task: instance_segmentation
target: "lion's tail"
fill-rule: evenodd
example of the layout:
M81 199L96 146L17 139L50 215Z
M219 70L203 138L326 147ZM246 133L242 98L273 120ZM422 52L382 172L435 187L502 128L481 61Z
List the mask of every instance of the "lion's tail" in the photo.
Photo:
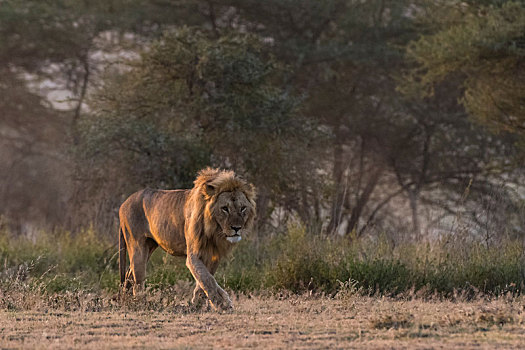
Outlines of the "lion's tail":
M127 249L122 228L121 226L119 229L119 265L120 277L121 287L123 286L125 281L126 276L126 257Z

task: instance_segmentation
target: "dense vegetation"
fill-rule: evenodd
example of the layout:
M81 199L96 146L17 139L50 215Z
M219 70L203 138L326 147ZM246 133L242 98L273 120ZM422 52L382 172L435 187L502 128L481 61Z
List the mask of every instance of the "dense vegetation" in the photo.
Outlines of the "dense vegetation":
M236 292L281 291L326 293L333 296L339 293L353 293L394 296L414 294L424 296L451 297L461 295L465 297L484 295L521 294L525 287L525 251L520 241L510 241L497 246L487 246L460 237L448 236L433 245L419 243L395 245L385 237L374 240L363 240L353 243L343 239L331 239L307 232L303 227L291 227L282 235L260 239L253 238L243 241L217 272L217 279L220 284ZM118 269L115 245L100 240L93 230L87 230L74 237L67 233L40 236L35 242L23 238L13 239L4 231L0 237L0 257L4 265L0 278L0 285L3 292L0 303L7 307L12 295L19 296L20 292L43 295L63 294L69 292L105 293L114 294L118 291ZM181 281L193 282L193 278L185 266L183 258L174 258L157 249L148 266L147 288L166 290Z

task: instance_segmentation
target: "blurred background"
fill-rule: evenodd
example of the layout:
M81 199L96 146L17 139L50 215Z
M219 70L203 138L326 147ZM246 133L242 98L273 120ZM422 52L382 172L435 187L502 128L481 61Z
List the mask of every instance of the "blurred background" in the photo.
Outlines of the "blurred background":
M525 226L525 1L385 0L171 0L57 0L0 0L0 224L13 235L35 237L42 231L66 230L74 233L90 227L100 236L116 241L119 204L131 193L146 186L165 189L190 188L198 170L207 166L233 169L258 187L258 235L275 235L296 224L317 235L341 236L345 239L384 237L393 244L438 239L444 235L459 235L489 245L508 239L524 241Z

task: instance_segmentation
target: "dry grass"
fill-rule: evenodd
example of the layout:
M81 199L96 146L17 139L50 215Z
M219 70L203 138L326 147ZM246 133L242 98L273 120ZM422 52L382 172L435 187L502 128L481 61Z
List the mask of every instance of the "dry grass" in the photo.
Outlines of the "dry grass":
M3 348L162 348L349 348L521 348L525 342L525 302L523 298L476 299L472 301L426 300L411 297L404 300L345 294L335 298L322 296L277 294L256 296L240 294L235 297L235 312L223 314L193 309L187 302L191 285L180 285L169 291L150 291L143 300L127 300L123 303L110 297L81 292L34 298L31 303L22 304L14 311L0 309L0 343Z

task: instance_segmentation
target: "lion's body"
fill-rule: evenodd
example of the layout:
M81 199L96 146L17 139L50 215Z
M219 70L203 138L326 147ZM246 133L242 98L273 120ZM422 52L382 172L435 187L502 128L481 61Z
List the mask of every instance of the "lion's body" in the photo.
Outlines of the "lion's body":
M171 255L187 257L187 265L197 282L193 301L206 295L214 307L218 305L231 306L231 302L226 293L217 284L213 276L221 258L227 254L245 231L251 228L255 214L255 192L253 186L240 179L233 172L207 168L200 172L192 190L161 190L145 189L132 194L121 206L119 211L120 223L119 241L120 257L120 278L125 287L131 281L135 292L143 286L146 270L146 264L154 250L159 246ZM130 269L126 272L126 249L130 258Z

